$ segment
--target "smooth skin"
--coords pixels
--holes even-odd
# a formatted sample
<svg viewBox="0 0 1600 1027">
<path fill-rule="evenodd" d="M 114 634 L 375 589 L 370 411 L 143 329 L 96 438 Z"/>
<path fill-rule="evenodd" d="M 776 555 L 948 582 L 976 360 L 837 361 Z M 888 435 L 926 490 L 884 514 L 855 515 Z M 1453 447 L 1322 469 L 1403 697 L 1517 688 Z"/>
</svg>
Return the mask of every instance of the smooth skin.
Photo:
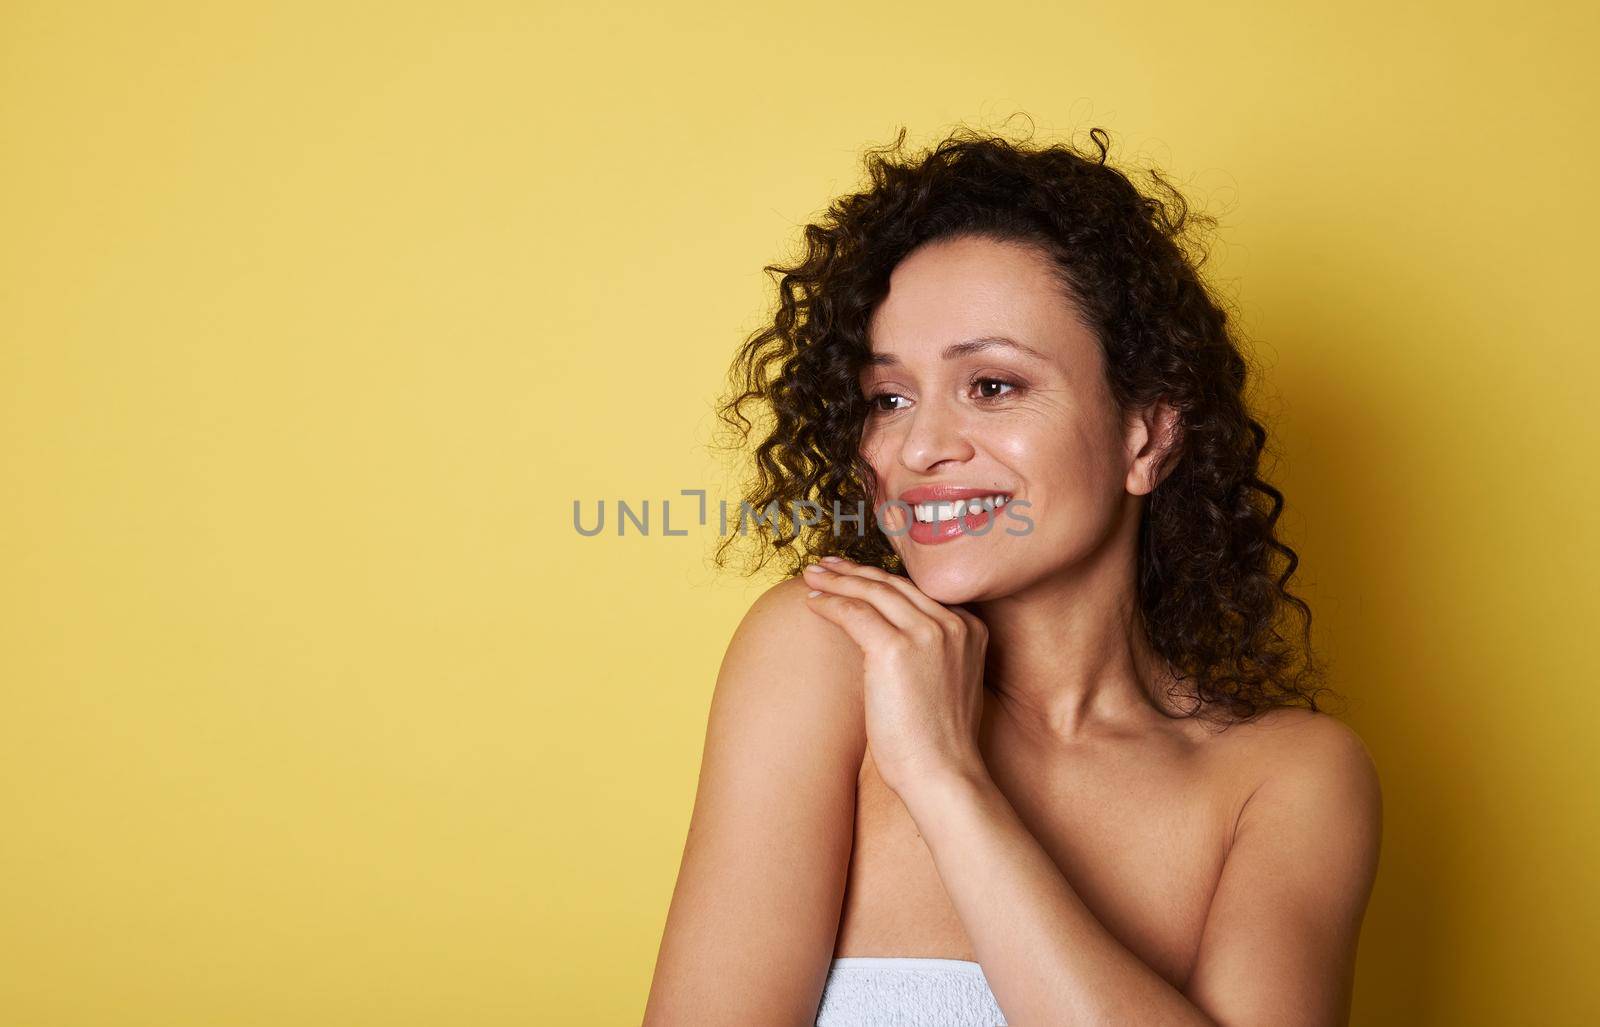
<svg viewBox="0 0 1600 1027">
<path fill-rule="evenodd" d="M 1172 678 L 1152 652 L 1134 614 L 1135 544 L 1141 504 L 1166 471 L 1176 414 L 1162 404 L 1119 418 L 1106 387 L 1097 343 L 1032 247 L 968 237 L 926 245 L 900 262 L 870 328 L 877 361 L 861 377 L 874 408 L 861 441 L 885 500 L 923 483 L 991 487 L 1024 502 L 1035 529 L 1021 536 L 998 530 L 928 546 L 908 539 L 898 509 L 884 512 L 908 576 L 835 560 L 767 590 L 737 629 L 714 690 L 697 799 L 643 1024 L 813 1024 L 831 958 L 846 955 L 914 955 L 977 960 L 1012 1027 L 1076 1024 L 1347 1024 L 1357 944 L 1377 868 L 1382 812 L 1376 768 L 1356 733 L 1332 716 L 1285 708 L 1221 733 L 1170 708 L 1163 688 Z M 1016 341 L 957 350 L 950 345 L 999 337 Z"/>
</svg>

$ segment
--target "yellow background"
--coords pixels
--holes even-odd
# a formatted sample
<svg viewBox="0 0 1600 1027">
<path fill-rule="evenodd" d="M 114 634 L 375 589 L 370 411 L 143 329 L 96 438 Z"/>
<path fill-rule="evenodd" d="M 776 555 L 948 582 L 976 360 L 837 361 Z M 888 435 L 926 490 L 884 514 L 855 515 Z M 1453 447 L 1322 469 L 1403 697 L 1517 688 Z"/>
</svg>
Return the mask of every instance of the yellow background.
<svg viewBox="0 0 1600 1027">
<path fill-rule="evenodd" d="M 1360 952 L 1357 1024 L 1594 1023 L 1598 900 L 1593 639 L 1596 555 L 1594 7 L 1573 4 L 874 4 L 12 3 L 0 15 L 0 1021 L 14 1025 L 637 1024 L 688 821 L 710 688 L 729 633 L 762 582 L 716 575 L 705 560 L 713 532 L 660 536 L 660 500 L 692 487 L 727 495 L 708 451 L 711 406 L 734 348 L 772 301 L 761 266 L 790 252 L 801 224 L 858 181 L 858 152 L 906 125 L 919 145 L 959 123 L 992 128 L 1021 110 L 1052 140 L 1106 126 L 1124 166 L 1158 165 L 1223 221 L 1213 273 L 1261 353 L 1304 594 L 1386 787 L 1384 857 Z M 651 499 L 653 537 L 578 536 L 571 503 Z"/>
</svg>

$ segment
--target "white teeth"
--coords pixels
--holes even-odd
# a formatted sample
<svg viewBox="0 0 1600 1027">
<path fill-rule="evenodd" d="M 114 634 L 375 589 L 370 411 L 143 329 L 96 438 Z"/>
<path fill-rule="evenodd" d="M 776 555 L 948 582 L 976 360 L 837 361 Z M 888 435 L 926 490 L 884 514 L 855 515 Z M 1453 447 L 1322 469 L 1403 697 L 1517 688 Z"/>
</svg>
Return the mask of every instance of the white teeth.
<svg viewBox="0 0 1600 1027">
<path fill-rule="evenodd" d="M 993 511 L 1004 506 L 1008 498 L 1002 494 L 986 497 L 920 504 L 914 504 L 913 509 L 915 519 L 920 522 L 929 523 L 936 521 L 948 522 L 962 516 Z"/>
</svg>

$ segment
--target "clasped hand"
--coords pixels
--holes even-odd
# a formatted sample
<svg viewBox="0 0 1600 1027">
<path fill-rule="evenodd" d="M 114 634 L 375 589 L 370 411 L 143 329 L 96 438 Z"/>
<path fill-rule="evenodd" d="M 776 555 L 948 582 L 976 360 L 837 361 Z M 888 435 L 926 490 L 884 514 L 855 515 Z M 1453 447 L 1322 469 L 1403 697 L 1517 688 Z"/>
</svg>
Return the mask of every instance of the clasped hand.
<svg viewBox="0 0 1600 1027">
<path fill-rule="evenodd" d="M 844 630 L 862 650 L 866 732 L 876 768 L 886 784 L 904 799 L 909 792 L 948 776 L 982 772 L 977 735 L 983 711 L 982 679 L 988 632 L 982 620 L 965 609 L 944 606 L 923 593 L 908 578 L 836 557 L 806 567 L 805 578 L 815 592 L 807 599 L 812 610 Z"/>
</svg>

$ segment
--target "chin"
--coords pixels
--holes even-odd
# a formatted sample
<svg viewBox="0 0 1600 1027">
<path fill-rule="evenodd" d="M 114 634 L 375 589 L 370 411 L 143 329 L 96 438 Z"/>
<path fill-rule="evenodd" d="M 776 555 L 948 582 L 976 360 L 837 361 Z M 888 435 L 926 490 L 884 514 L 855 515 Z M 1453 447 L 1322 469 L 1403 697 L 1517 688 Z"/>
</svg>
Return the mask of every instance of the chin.
<svg viewBox="0 0 1600 1027">
<path fill-rule="evenodd" d="M 946 606 L 957 605 L 993 598 L 994 584 L 992 569 L 986 568 L 971 561 L 922 559 L 915 566 L 907 561 L 906 566 L 911 582 L 928 597 Z"/>
</svg>

